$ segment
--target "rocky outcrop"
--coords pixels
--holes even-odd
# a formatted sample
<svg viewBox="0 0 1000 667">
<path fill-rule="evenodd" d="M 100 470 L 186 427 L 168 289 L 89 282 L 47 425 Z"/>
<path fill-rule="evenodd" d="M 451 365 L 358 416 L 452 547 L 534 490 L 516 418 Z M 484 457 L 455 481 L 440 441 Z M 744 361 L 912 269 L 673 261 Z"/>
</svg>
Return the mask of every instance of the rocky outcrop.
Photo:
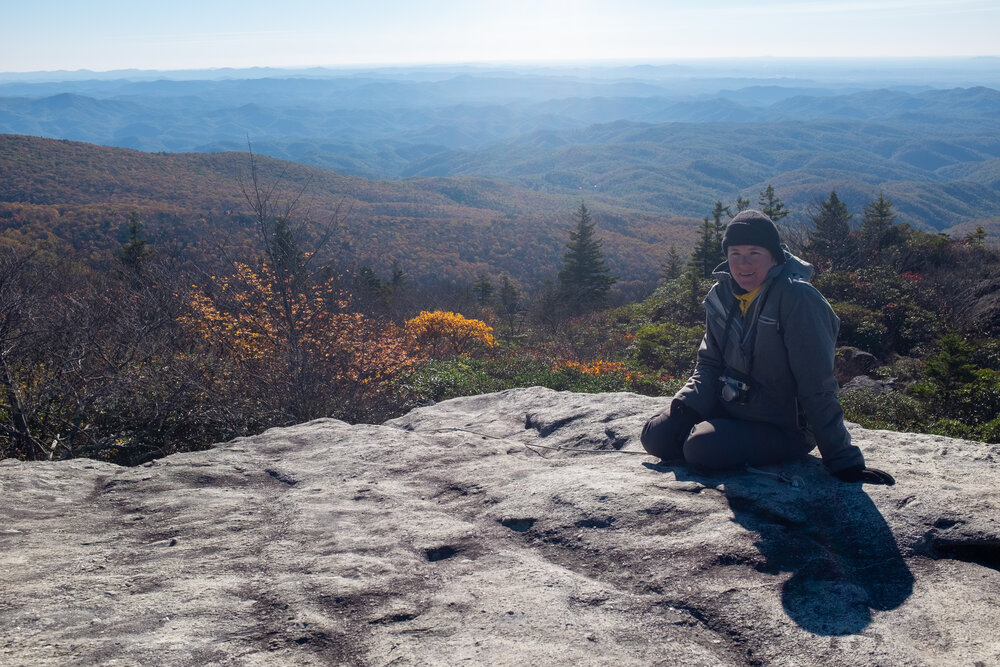
<svg viewBox="0 0 1000 667">
<path fill-rule="evenodd" d="M 841 387 L 839 394 L 842 395 L 857 391 L 865 392 L 872 396 L 876 396 L 897 391 L 897 382 L 895 378 L 883 379 L 878 379 L 863 375 L 859 375 L 854 377 Z"/>
<path fill-rule="evenodd" d="M 630 394 L 580 395 L 533 388 L 447 401 L 377 427 L 320 420 L 129 468 L 82 460 L 50 463 L 0 462 L 0 560 L 5 582 L 0 590 L 0 664 L 262 664 L 843 665 L 1000 665 L 1000 502 L 997 446 L 930 436 L 850 429 L 871 463 L 896 475 L 895 487 L 864 487 L 832 480 L 815 457 L 780 469 L 706 476 L 684 467 L 666 466 L 641 452 L 637 436 L 643 422 L 663 401 Z"/>
<path fill-rule="evenodd" d="M 842 387 L 851 381 L 854 377 L 865 375 L 878 366 L 878 360 L 874 355 L 854 347 L 840 347 L 836 349 L 834 370 L 836 379 Z"/>
</svg>

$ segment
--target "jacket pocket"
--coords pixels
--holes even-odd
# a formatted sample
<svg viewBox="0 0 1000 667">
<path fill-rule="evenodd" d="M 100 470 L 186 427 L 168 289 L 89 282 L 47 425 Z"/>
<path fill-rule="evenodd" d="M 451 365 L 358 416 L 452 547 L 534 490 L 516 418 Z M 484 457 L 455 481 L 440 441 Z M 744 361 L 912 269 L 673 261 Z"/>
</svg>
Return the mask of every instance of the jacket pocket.
<svg viewBox="0 0 1000 667">
<path fill-rule="evenodd" d="M 781 330 L 779 321 L 770 317 L 762 315 L 758 319 L 758 326 L 770 327 L 774 327 L 774 330 L 780 333 Z"/>
</svg>

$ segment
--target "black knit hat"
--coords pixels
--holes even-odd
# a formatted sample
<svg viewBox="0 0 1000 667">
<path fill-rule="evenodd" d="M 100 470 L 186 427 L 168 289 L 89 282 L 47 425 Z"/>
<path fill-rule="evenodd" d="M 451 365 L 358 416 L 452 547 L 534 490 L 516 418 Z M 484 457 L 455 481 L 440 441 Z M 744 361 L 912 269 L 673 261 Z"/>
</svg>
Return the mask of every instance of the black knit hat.
<svg viewBox="0 0 1000 667">
<path fill-rule="evenodd" d="M 766 248 L 777 263 L 783 263 L 785 258 L 776 226 L 768 216 L 759 210 L 747 209 L 737 214 L 727 225 L 723 238 L 723 252 L 728 254 L 728 248 L 732 245 L 754 245 Z"/>
</svg>

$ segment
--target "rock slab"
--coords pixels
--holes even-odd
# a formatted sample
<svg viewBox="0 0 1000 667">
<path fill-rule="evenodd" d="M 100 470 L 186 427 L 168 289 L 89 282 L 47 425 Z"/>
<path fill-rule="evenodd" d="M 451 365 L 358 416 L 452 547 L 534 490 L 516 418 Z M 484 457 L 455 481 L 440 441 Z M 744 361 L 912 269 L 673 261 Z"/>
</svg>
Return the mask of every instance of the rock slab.
<svg viewBox="0 0 1000 667">
<path fill-rule="evenodd" d="M 663 400 L 628 394 L 578 394 L 531 388 L 445 401 L 378 426 L 319 420 L 128 468 L 84 460 L 48 463 L 0 462 L 0 663 L 7 665 L 132 664 L 187 665 L 524 665 L 1000 665 L 1000 447 L 940 437 L 849 428 L 871 463 L 896 475 L 894 488 L 844 484 L 828 477 L 815 457 L 781 468 L 708 476 L 681 466 L 664 465 L 641 452 L 637 433 Z"/>
</svg>

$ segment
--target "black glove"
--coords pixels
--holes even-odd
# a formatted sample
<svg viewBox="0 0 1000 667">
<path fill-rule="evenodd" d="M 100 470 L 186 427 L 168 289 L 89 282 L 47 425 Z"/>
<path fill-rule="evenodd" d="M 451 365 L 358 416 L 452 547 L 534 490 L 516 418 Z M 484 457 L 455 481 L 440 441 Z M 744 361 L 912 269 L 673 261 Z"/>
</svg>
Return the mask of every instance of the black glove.
<svg viewBox="0 0 1000 667">
<path fill-rule="evenodd" d="M 895 480 L 889 473 L 876 469 L 858 465 L 841 470 L 833 473 L 839 480 L 850 483 L 857 482 L 882 485 L 895 485 Z"/>
<path fill-rule="evenodd" d="M 678 399 L 674 399 L 671 403 L 670 410 L 671 419 L 677 419 L 682 428 L 678 429 L 683 432 L 683 439 L 686 439 L 687 435 L 696 424 L 705 420 L 697 412 Z"/>
</svg>

